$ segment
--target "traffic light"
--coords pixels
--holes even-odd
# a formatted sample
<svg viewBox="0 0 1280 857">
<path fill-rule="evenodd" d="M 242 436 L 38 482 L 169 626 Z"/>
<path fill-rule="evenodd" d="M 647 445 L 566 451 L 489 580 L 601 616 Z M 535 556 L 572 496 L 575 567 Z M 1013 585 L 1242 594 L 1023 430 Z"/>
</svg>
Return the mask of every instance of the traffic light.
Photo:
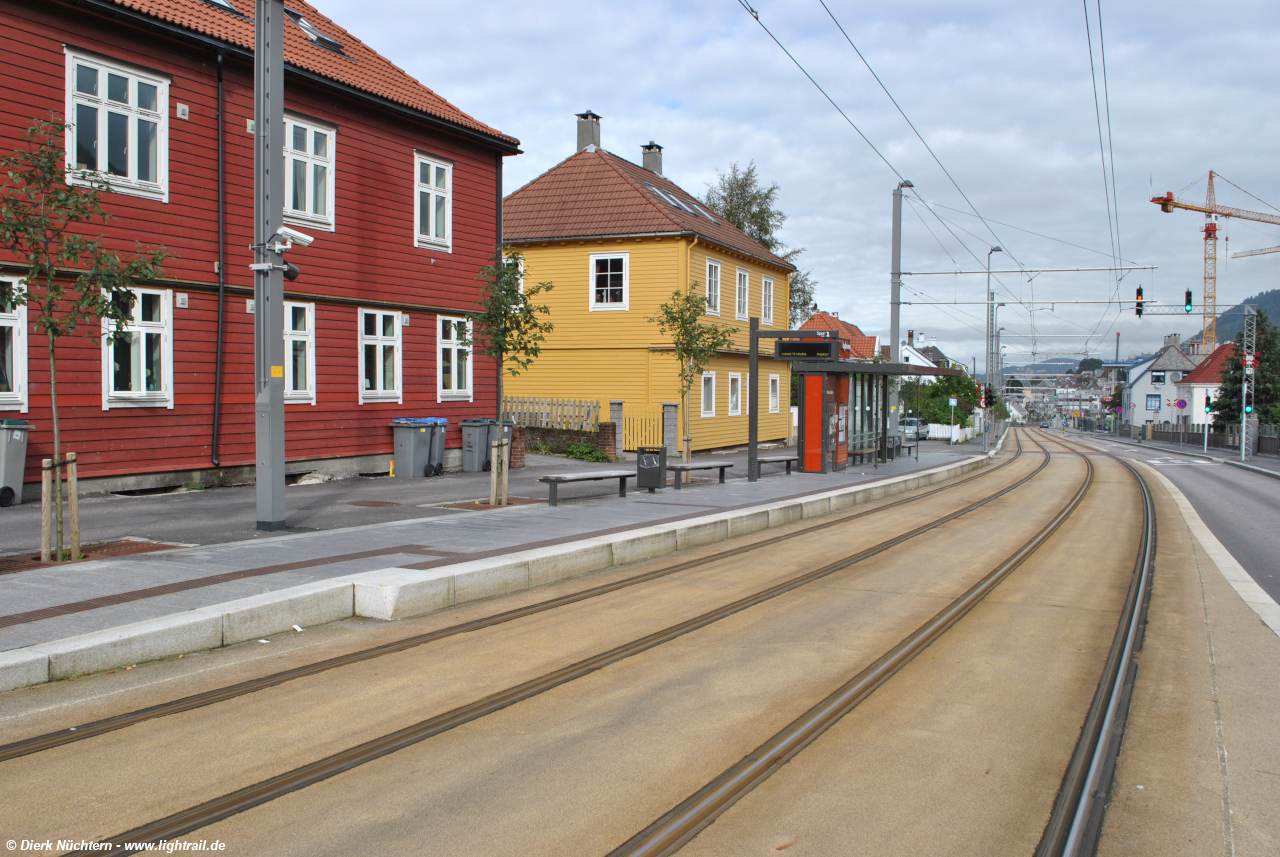
<svg viewBox="0 0 1280 857">
<path fill-rule="evenodd" d="M 977 384 L 978 400 L 978 404 L 979 408 L 986 408 L 985 391 L 985 385 L 981 383 Z"/>
<path fill-rule="evenodd" d="M 1210 396 L 1206 393 L 1204 401 L 1204 412 L 1207 414 L 1212 412 Z"/>
<path fill-rule="evenodd" d="M 1136 297 L 1135 312 L 1138 317 L 1142 317 L 1143 311 L 1143 290 L 1142 286 L 1138 286 L 1136 292 Z"/>
<path fill-rule="evenodd" d="M 989 388 L 986 393 L 987 398 L 986 401 L 986 405 L 988 408 L 993 407 L 996 402 L 996 395 L 993 389 Z"/>
<path fill-rule="evenodd" d="M 1184 297 L 1184 311 L 1189 314 L 1193 311 L 1193 305 L 1192 290 L 1186 289 Z"/>
<path fill-rule="evenodd" d="M 1253 414 L 1253 404 L 1250 400 L 1245 406 L 1244 410 L 1246 414 Z"/>
</svg>

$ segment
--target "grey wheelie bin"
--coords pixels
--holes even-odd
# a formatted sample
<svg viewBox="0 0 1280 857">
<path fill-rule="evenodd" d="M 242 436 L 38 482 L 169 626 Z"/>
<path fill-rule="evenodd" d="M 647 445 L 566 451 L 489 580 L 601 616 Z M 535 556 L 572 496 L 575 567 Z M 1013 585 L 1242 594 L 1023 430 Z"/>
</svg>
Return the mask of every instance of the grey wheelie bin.
<svg viewBox="0 0 1280 857">
<path fill-rule="evenodd" d="M 435 435 L 434 418 L 406 419 L 393 420 L 389 425 L 393 429 L 395 473 L 395 478 L 418 478 L 434 475 L 434 470 L 431 464 L 432 441 Z"/>
<path fill-rule="evenodd" d="M 27 443 L 31 426 L 23 420 L 0 419 L 0 508 L 22 503 L 22 495 Z"/>
<path fill-rule="evenodd" d="M 448 420 L 444 418 L 431 418 L 432 423 L 430 433 L 432 437 L 430 458 L 428 462 L 429 475 L 441 475 L 443 471 L 443 464 Z"/>
<path fill-rule="evenodd" d="M 490 470 L 490 457 L 489 444 L 490 426 L 497 422 L 490 419 L 466 419 L 461 422 L 463 439 L 462 454 L 462 469 L 466 472 L 476 472 Z"/>
</svg>

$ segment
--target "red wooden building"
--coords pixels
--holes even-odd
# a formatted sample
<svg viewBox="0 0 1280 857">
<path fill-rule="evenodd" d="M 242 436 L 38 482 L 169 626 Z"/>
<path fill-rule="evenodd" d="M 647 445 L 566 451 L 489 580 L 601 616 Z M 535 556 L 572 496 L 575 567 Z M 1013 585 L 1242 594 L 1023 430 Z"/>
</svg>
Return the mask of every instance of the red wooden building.
<svg viewBox="0 0 1280 857">
<path fill-rule="evenodd" d="M 0 150 L 12 151 L 30 122 L 57 112 L 74 124 L 67 137 L 68 169 L 99 169 L 112 184 L 103 204 L 113 219 L 92 229 L 120 253 L 132 252 L 138 242 L 169 249 L 164 280 L 140 289 L 130 341 L 101 345 L 79 336 L 61 339 L 58 357 L 63 449 L 76 451 L 89 489 L 145 488 L 195 481 L 211 484 L 244 478 L 253 462 L 252 228 L 254 0 L 0 0 L 7 55 L 0 87 Z M 286 438 L 289 472 L 385 472 L 393 443 L 387 420 L 397 416 L 444 416 L 451 420 L 449 446 L 459 446 L 458 420 L 495 414 L 496 366 L 484 358 L 473 359 L 457 340 L 478 295 L 477 271 L 493 256 L 501 231 L 502 158 L 519 152 L 517 141 L 462 112 L 300 0 L 286 0 L 286 225 L 316 239 L 288 255 L 303 275 L 286 288 Z M 52 453 L 47 347 L 21 308 L 0 307 L 0 417 L 24 417 L 32 423 L 26 494 L 38 487 L 38 461 Z M 0 277 L 26 270 L 0 257 Z"/>
</svg>

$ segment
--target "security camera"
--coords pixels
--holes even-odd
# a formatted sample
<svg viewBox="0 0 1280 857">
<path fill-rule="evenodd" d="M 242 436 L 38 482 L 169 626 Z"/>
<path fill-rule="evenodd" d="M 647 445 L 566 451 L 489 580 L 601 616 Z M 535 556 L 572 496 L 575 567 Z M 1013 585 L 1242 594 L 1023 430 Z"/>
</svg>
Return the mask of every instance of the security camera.
<svg viewBox="0 0 1280 857">
<path fill-rule="evenodd" d="M 277 234 L 281 237 L 304 247 L 311 245 L 315 241 L 313 237 L 290 228 L 286 226 L 282 226 Z"/>
</svg>

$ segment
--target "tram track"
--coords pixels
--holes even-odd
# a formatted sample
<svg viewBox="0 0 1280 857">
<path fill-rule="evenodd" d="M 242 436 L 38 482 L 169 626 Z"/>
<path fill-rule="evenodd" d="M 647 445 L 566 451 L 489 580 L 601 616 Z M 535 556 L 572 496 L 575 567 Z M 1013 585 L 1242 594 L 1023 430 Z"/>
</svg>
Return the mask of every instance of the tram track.
<svg viewBox="0 0 1280 857">
<path fill-rule="evenodd" d="M 733 765 L 610 852 L 606 857 L 664 857 L 675 853 L 740 800 L 790 761 L 884 684 L 960 620 L 1044 544 L 1078 508 L 1094 482 L 1094 465 L 1086 456 L 1072 449 L 1086 463 L 1086 476 L 1073 496 L 1044 527 L 978 582 L 868 666 Z"/>
<path fill-rule="evenodd" d="M 1024 454 L 1021 437 L 1015 433 L 1015 452 L 1008 459 L 971 476 L 870 508 L 826 518 L 816 523 L 773 536 L 556 597 L 420 634 L 157 704 L 0 745 L 0 763 L 107 734 L 161 718 L 206 707 L 340 668 L 376 659 L 454 637 L 490 628 L 606 595 L 791 540 L 799 539 L 932 497 L 994 474 L 1016 462 Z M 1039 473 L 1048 462 L 1047 454 L 1045 463 L 1031 475 Z M 982 502 L 986 502 L 1003 494 L 993 494 Z M 1022 484 L 1023 480 L 1008 488 L 1003 493 Z M 979 507 L 970 505 L 965 512 Z"/>
<path fill-rule="evenodd" d="M 1051 457 L 1047 447 L 1032 439 L 1046 457 L 1031 473 L 970 504 L 880 543 L 710 611 L 451 710 L 186 809 L 104 840 L 108 843 L 143 842 L 172 839 L 263 804 L 505 708 L 731 616 L 882 553 L 986 505 L 1032 480 L 1048 466 Z M 865 513 L 824 524 L 837 525 Z M 719 552 L 721 558 L 741 551 Z M 747 547 L 758 550 L 760 541 Z"/>
</svg>

